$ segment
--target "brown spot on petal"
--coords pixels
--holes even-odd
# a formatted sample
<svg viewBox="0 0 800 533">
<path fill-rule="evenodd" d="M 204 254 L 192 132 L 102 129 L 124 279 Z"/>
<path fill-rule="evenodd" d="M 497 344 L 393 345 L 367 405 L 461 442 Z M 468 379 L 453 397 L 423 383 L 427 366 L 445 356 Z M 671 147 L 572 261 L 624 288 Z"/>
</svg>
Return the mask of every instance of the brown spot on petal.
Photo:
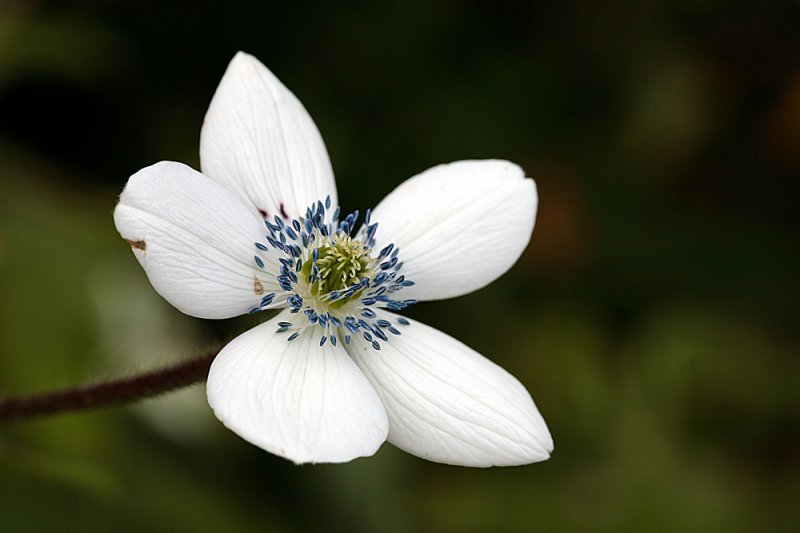
<svg viewBox="0 0 800 533">
<path fill-rule="evenodd" d="M 132 248 L 135 248 L 144 251 L 146 251 L 146 244 L 144 240 L 139 240 L 133 241 L 135 240 L 126 239 L 126 240 Z"/>
<path fill-rule="evenodd" d="M 264 294 L 265 290 L 262 283 L 261 282 L 255 275 L 253 284 L 254 292 L 256 295 L 260 296 Z"/>
</svg>

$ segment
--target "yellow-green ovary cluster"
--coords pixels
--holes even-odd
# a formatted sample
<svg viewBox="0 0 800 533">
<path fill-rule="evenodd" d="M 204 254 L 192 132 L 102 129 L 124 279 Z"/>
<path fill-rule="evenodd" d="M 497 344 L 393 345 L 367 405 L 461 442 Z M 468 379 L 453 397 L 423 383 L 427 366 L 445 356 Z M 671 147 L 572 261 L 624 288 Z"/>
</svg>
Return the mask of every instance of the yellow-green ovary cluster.
<svg viewBox="0 0 800 533">
<path fill-rule="evenodd" d="M 311 288 L 313 293 L 321 295 L 337 291 L 342 291 L 355 284 L 365 277 L 371 277 L 372 273 L 371 265 L 372 261 L 363 242 L 352 239 L 349 235 L 335 234 L 330 242 L 318 247 L 316 261 L 310 258 L 303 264 L 302 271 L 307 280 L 315 263 L 319 271 Z M 345 302 L 340 300 L 340 304 Z"/>
</svg>

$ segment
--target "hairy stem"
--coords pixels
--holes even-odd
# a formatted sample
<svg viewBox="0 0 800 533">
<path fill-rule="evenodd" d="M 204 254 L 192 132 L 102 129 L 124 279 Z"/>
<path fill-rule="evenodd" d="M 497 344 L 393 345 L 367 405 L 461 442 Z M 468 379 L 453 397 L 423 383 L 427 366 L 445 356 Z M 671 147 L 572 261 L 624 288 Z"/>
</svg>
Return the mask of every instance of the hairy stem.
<svg viewBox="0 0 800 533">
<path fill-rule="evenodd" d="M 117 405 L 152 397 L 206 380 L 210 366 L 218 351 L 216 350 L 200 357 L 180 362 L 170 366 L 129 377 L 55 391 L 21 397 L 13 397 L 0 400 L 0 423 L 11 421 L 28 419 L 65 412 Z"/>
</svg>

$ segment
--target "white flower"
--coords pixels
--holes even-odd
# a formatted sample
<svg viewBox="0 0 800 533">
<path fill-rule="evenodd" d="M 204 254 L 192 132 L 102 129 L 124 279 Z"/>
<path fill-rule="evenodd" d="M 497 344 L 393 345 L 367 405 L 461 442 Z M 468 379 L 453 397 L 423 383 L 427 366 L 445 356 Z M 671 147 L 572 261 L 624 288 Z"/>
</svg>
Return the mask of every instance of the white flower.
<svg viewBox="0 0 800 533">
<path fill-rule="evenodd" d="M 374 454 L 385 440 L 410 453 L 432 461 L 469 466 L 517 465 L 546 460 L 554 447 L 548 429 L 525 387 L 506 371 L 445 333 L 394 313 L 417 301 L 457 297 L 485 286 L 509 269 L 528 245 L 538 204 L 535 184 L 515 165 L 505 161 L 462 161 L 435 167 L 404 182 L 382 201 L 355 232 L 359 212 L 340 218 L 332 168 L 319 132 L 300 102 L 255 58 L 240 52 L 232 60 L 210 104 L 201 133 L 201 173 L 177 162 L 160 162 L 131 176 L 114 213 L 116 228 L 128 242 L 156 291 L 182 312 L 196 317 L 220 319 L 268 309 L 281 309 L 277 316 L 235 338 L 216 357 L 208 377 L 207 398 L 217 417 L 229 428 L 253 444 L 295 462 L 341 462 Z"/>
</svg>

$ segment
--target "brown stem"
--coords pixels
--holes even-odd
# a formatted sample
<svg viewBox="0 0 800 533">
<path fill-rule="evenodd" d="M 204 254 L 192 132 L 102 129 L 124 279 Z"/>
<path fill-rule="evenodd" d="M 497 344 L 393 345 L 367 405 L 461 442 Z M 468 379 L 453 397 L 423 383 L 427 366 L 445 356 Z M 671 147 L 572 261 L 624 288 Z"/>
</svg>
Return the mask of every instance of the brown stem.
<svg viewBox="0 0 800 533">
<path fill-rule="evenodd" d="M 72 411 L 117 405 L 156 396 L 174 390 L 205 380 L 212 362 L 218 352 L 217 350 L 200 357 L 180 362 L 170 366 L 135 376 L 67 389 L 22 397 L 13 397 L 0 400 L 0 423 Z"/>
</svg>

